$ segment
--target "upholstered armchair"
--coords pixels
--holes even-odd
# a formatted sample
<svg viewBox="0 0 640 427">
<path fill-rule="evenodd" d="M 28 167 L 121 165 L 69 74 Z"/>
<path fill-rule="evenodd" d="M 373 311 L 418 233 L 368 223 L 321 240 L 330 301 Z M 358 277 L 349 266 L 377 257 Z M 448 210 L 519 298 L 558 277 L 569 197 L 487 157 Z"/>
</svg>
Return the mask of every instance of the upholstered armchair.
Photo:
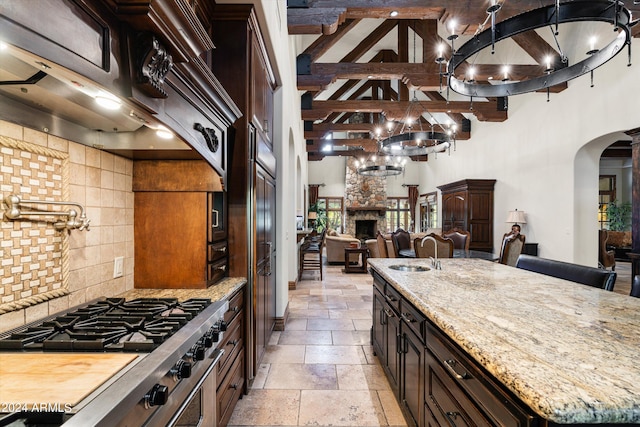
<svg viewBox="0 0 640 427">
<path fill-rule="evenodd" d="M 360 247 L 360 241 L 351 235 L 334 233 L 326 233 L 325 242 L 327 261 L 330 264 L 344 264 L 345 260 L 345 253 L 344 249 L 354 246 L 356 247 Z M 349 261 L 355 263 L 359 261 L 359 254 L 352 254 Z"/>
<path fill-rule="evenodd" d="M 607 230 L 599 230 L 599 267 L 606 269 L 611 268 L 612 271 L 615 270 L 615 252 L 612 250 L 607 250 L 607 244 L 609 233 Z"/>
</svg>

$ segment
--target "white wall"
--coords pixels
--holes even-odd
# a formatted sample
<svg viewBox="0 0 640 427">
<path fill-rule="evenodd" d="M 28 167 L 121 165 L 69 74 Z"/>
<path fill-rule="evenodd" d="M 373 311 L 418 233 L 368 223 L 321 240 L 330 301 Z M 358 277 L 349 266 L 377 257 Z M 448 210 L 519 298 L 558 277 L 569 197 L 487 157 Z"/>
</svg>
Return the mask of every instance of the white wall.
<svg viewBox="0 0 640 427">
<path fill-rule="evenodd" d="M 466 178 L 496 178 L 495 194 L 494 247 L 498 247 L 500 236 L 509 228 L 505 221 L 508 211 L 517 208 L 526 212 L 528 221 L 523 230 L 528 242 L 538 242 L 540 256 L 592 265 L 597 264 L 597 179 L 599 172 L 599 157 L 604 148 L 621 136 L 619 132 L 640 127 L 640 64 L 626 67 L 626 52 L 595 71 L 595 88 L 589 88 L 589 75 L 570 81 L 568 89 L 558 94 L 551 94 L 550 102 L 546 102 L 546 94 L 536 93 L 509 97 L 508 121 L 502 123 L 472 122 L 472 139 L 457 142 L 457 151 L 447 158 L 439 158 L 420 166 L 421 179 L 420 193 L 434 191 L 437 185 Z M 640 53 L 640 43 L 634 40 L 632 56 L 637 58 Z"/>
</svg>

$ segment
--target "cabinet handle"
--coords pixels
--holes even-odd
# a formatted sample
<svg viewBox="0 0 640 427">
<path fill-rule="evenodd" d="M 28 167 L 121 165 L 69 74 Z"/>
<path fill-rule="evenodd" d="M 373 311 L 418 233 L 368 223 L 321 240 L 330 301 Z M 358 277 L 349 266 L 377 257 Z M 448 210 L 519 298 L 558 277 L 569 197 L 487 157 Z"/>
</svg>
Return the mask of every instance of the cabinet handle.
<svg viewBox="0 0 640 427">
<path fill-rule="evenodd" d="M 397 299 L 393 297 L 386 294 L 384 294 L 386 300 L 390 302 L 396 302 L 397 300 Z"/>
<path fill-rule="evenodd" d="M 470 377 L 467 372 L 462 372 L 464 373 L 460 374 L 455 370 L 455 366 L 459 363 L 455 360 L 453 359 L 449 359 L 444 361 L 444 365 L 455 378 L 460 380 L 464 379 L 468 379 Z"/>
<path fill-rule="evenodd" d="M 400 354 L 402 353 L 402 349 L 401 345 L 402 345 L 401 341 L 402 337 L 401 335 L 396 335 L 396 353 Z"/>
<path fill-rule="evenodd" d="M 390 318 L 395 317 L 395 314 L 390 309 L 386 309 L 385 307 L 384 311 L 386 315 L 386 316 Z"/>
<path fill-rule="evenodd" d="M 402 313 L 401 317 L 402 317 L 403 321 L 404 320 L 408 323 L 415 323 L 416 321 L 417 320 L 413 319 L 410 313 Z"/>
<path fill-rule="evenodd" d="M 236 390 L 238 387 L 238 385 L 236 384 L 232 384 L 231 383 L 230 388 Z"/>
<path fill-rule="evenodd" d="M 386 314 L 385 310 L 382 309 L 379 311 L 380 325 L 385 325 L 387 324 L 384 315 Z"/>
<path fill-rule="evenodd" d="M 239 311 L 239 307 L 238 306 L 234 306 L 233 308 L 228 311 L 237 312 Z"/>
<path fill-rule="evenodd" d="M 450 411 L 445 413 L 447 419 L 452 427 L 457 427 L 455 421 L 455 419 L 461 414 L 458 412 L 452 412 Z"/>
<path fill-rule="evenodd" d="M 231 341 L 230 340 L 227 344 L 227 345 L 231 345 L 235 347 L 238 344 L 239 340 L 239 339 Z"/>
<path fill-rule="evenodd" d="M 212 223 L 212 228 L 218 228 L 219 224 L 219 218 L 218 220 L 219 214 L 219 213 L 217 210 L 213 209 L 212 212 L 214 215 L 214 217 Z"/>
</svg>

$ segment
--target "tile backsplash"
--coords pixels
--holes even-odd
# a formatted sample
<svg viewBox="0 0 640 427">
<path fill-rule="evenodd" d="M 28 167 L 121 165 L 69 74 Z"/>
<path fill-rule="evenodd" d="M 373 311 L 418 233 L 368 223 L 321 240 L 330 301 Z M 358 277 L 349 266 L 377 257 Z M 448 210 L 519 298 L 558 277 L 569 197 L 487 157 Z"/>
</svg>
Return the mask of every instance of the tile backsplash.
<svg viewBox="0 0 640 427">
<path fill-rule="evenodd" d="M 112 296 L 133 288 L 133 232 L 134 198 L 132 190 L 132 161 L 103 151 L 4 121 L 0 121 L 0 190 L 2 199 L 14 193 L 24 200 L 74 201 L 84 206 L 87 216 L 91 221 L 89 231 L 71 230 L 56 231 L 50 223 L 39 220 L 8 220 L 4 215 L 4 203 L 0 227 L 2 241 L 0 245 L 0 331 L 7 330 L 58 312 L 101 296 Z M 124 277 L 113 278 L 114 258 L 124 256 Z M 37 208 L 49 210 L 68 210 L 69 206 L 42 205 Z"/>
</svg>

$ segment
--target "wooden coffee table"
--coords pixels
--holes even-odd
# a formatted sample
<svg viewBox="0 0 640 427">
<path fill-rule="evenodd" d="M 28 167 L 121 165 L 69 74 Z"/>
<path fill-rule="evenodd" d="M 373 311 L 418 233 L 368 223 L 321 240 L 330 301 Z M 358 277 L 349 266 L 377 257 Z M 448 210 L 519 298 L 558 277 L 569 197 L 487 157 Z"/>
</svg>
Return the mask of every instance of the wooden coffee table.
<svg viewBox="0 0 640 427">
<path fill-rule="evenodd" d="M 369 251 L 367 247 L 361 247 L 359 248 L 345 248 L 345 266 L 344 273 L 367 273 L 367 262 Z M 361 263 L 353 265 L 349 262 L 351 254 L 356 254 L 360 255 Z"/>
</svg>

